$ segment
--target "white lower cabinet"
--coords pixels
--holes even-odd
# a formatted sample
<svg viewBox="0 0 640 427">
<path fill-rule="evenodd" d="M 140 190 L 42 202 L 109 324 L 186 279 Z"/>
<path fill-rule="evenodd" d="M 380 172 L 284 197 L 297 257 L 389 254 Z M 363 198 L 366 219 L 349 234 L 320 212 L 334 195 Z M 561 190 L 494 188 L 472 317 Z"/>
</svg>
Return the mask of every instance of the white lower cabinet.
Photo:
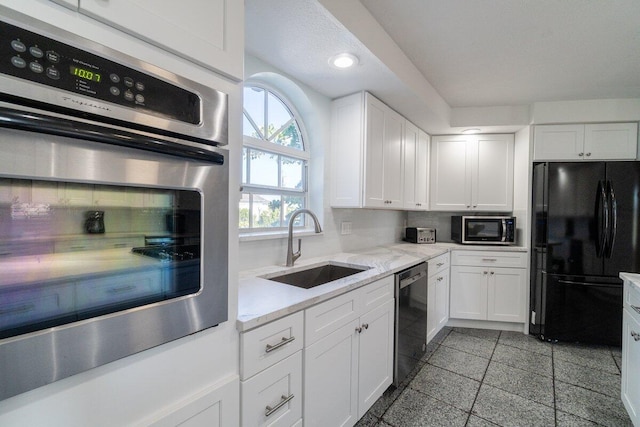
<svg viewBox="0 0 640 427">
<path fill-rule="evenodd" d="M 304 353 L 304 426 L 353 426 L 393 381 L 393 345 L 394 323 L 393 276 L 381 280 L 313 307 L 305 311 L 305 329 L 317 331 L 325 329 L 327 333 L 315 334 L 315 341 L 310 341 L 307 335 Z M 343 319 L 339 326 L 333 320 L 336 315 Z"/>
<path fill-rule="evenodd" d="M 453 251 L 451 271 L 450 296 L 450 318 L 524 323 L 525 319 L 526 271 L 526 253 L 514 252 L 502 254 L 498 251 Z"/>
<path fill-rule="evenodd" d="M 449 278 L 450 256 L 449 252 L 428 261 L 428 273 L 429 275 L 427 289 L 427 343 L 431 341 L 436 334 L 446 325 L 449 317 Z"/>
<path fill-rule="evenodd" d="M 241 334 L 241 426 L 292 426 L 302 419 L 302 366 L 303 328 L 303 312 L 298 312 Z"/>
<path fill-rule="evenodd" d="M 640 365 L 640 291 L 628 282 L 625 282 L 624 287 L 622 354 L 621 387 L 621 397 L 624 405 L 632 421 L 634 426 L 640 426 L 640 371 L 638 368 Z"/>
</svg>

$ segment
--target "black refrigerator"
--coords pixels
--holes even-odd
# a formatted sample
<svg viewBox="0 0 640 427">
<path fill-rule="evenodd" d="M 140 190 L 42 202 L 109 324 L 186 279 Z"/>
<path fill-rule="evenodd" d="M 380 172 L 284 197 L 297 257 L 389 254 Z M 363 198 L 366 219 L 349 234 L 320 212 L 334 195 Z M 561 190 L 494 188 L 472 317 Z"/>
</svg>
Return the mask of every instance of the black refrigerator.
<svg viewBox="0 0 640 427">
<path fill-rule="evenodd" d="M 534 164 L 533 177 L 531 300 L 530 333 L 544 340 L 578 342 L 620 346 L 622 334 L 622 282 L 617 275 L 621 272 L 640 272 L 640 162 L 549 162 Z"/>
</svg>

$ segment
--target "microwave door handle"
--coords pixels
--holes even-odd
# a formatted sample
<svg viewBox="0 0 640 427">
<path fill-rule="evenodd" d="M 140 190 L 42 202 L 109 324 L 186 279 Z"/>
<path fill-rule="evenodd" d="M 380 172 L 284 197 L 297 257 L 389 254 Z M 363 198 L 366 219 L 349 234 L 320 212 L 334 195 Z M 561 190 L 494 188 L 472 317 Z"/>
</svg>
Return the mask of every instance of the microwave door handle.
<svg viewBox="0 0 640 427">
<path fill-rule="evenodd" d="M 507 228 L 507 223 L 506 219 L 502 219 L 502 235 L 501 240 L 502 242 L 506 242 Z"/>
</svg>

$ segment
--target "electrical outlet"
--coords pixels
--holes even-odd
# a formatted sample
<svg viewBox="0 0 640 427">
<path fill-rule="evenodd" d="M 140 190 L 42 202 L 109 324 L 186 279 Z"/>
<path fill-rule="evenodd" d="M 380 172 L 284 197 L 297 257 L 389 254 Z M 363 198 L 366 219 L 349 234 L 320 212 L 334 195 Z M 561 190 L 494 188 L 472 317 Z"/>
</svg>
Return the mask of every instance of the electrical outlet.
<svg viewBox="0 0 640 427">
<path fill-rule="evenodd" d="M 352 222 L 342 222 L 341 225 L 341 234 L 344 235 L 348 235 L 352 234 Z"/>
</svg>

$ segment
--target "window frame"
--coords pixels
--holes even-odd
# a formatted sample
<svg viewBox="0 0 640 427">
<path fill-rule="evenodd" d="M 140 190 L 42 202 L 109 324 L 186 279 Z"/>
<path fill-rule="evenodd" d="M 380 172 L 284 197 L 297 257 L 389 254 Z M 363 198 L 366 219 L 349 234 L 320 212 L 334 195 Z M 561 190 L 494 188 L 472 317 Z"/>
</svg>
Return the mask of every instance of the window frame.
<svg viewBox="0 0 640 427">
<path fill-rule="evenodd" d="M 305 209 L 309 207 L 310 200 L 309 183 L 309 166 L 311 158 L 309 142 L 304 123 L 294 105 L 282 91 L 268 84 L 247 80 L 243 87 L 243 93 L 246 88 L 256 87 L 265 91 L 264 102 L 264 123 L 267 125 L 269 92 L 276 97 L 291 114 L 291 118 L 271 135 L 265 139 L 244 135 L 244 124 L 243 129 L 241 192 L 240 204 L 245 195 L 249 197 L 249 227 L 243 228 L 238 224 L 240 237 L 252 237 L 259 238 L 280 237 L 288 232 L 288 225 L 285 219 L 284 209 L 280 209 L 280 227 L 253 227 L 252 221 L 254 204 L 252 199 L 254 195 L 280 195 L 282 207 L 283 197 L 289 196 L 302 197 Z M 245 155 L 246 150 L 255 150 L 278 156 L 278 187 L 250 184 L 250 155 Z M 286 188 L 281 186 L 281 179 L 282 157 L 302 161 L 302 189 Z M 295 123 L 300 134 L 302 149 L 287 147 L 271 141 L 293 123 Z M 312 231 L 305 214 L 295 219 L 294 230 L 297 234 Z M 243 100 L 243 123 L 245 117 L 258 132 L 260 128 L 244 107 Z"/>
</svg>

